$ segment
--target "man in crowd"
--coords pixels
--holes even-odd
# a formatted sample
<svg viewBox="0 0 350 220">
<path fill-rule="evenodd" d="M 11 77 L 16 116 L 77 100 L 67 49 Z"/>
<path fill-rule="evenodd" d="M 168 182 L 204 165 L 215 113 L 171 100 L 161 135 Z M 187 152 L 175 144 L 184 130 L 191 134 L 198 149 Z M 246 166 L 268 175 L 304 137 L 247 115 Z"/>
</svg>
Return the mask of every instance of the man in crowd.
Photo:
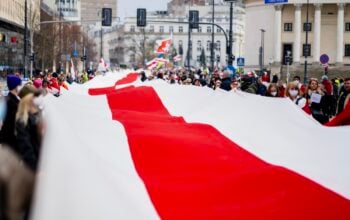
<svg viewBox="0 0 350 220">
<path fill-rule="evenodd" d="M 19 87 L 22 83 L 21 79 L 17 76 L 13 75 L 9 75 L 7 78 L 7 84 L 9 91 L 9 93 L 7 99 L 7 109 L 2 128 L 0 134 L 0 143 L 3 143 L 11 147 L 14 151 L 18 152 L 17 146 L 17 142 L 15 134 L 15 122 L 16 114 L 18 107 L 18 106 L 20 99 L 18 95 L 19 91 Z"/>
<path fill-rule="evenodd" d="M 350 97 L 350 78 L 346 78 L 344 81 L 344 84 L 342 89 L 341 90 L 338 100 L 337 110 L 337 114 L 341 113 L 344 109 L 349 103 Z"/>
</svg>

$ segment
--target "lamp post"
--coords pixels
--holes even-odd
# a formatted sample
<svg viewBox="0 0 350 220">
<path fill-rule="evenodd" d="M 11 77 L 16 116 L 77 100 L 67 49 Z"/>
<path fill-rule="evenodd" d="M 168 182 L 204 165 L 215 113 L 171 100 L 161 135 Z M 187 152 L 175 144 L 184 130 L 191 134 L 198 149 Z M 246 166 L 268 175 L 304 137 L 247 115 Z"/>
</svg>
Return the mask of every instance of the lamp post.
<svg viewBox="0 0 350 220">
<path fill-rule="evenodd" d="M 261 33 L 261 45 L 259 51 L 259 56 L 260 70 L 260 74 L 264 73 L 263 72 L 264 64 L 264 33 L 267 31 L 263 29 L 260 29 Z"/>
<path fill-rule="evenodd" d="M 215 13 L 215 9 L 214 0 L 212 0 L 212 24 L 213 22 L 212 27 L 212 36 L 211 51 L 211 70 L 214 71 L 214 55 L 215 57 L 214 47 L 215 43 L 214 45 L 214 25 Z"/>
<path fill-rule="evenodd" d="M 27 43 L 28 45 L 27 38 L 28 31 L 27 18 L 27 0 L 25 0 L 24 11 L 24 24 L 25 28 L 24 33 L 24 50 L 23 61 L 24 69 L 23 67 L 24 73 L 24 77 L 26 77 L 27 71 Z"/>
<path fill-rule="evenodd" d="M 306 24 L 307 26 L 305 31 L 306 33 L 305 48 L 303 48 L 305 57 L 304 74 L 304 84 L 308 83 L 307 82 L 307 63 L 308 65 L 307 59 L 310 48 L 308 46 L 308 34 L 310 25 L 309 24 L 309 0 L 307 0 L 307 4 L 306 19 Z"/>
<path fill-rule="evenodd" d="M 233 41 L 233 32 L 232 28 L 233 18 L 233 3 L 239 1 L 237 0 L 224 0 L 225 2 L 229 2 L 230 4 L 230 19 L 229 36 L 229 44 L 227 49 L 228 59 L 228 66 L 232 66 L 233 65 L 234 57 L 232 53 L 233 45 L 232 47 Z"/>
</svg>

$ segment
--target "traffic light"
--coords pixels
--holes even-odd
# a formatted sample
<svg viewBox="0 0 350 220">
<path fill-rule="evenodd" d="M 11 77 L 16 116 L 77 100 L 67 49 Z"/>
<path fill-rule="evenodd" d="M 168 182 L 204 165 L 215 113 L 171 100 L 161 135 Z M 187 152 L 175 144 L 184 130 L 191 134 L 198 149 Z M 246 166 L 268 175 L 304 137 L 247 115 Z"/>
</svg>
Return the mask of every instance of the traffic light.
<svg viewBox="0 0 350 220">
<path fill-rule="evenodd" d="M 36 57 L 34 52 L 33 54 L 32 52 L 32 55 L 30 57 L 30 61 L 34 62 Z"/>
<path fill-rule="evenodd" d="M 190 10 L 189 13 L 189 24 L 191 29 L 198 29 L 199 27 L 199 11 L 195 10 Z"/>
<path fill-rule="evenodd" d="M 85 55 L 81 57 L 81 61 L 86 61 L 87 60 L 87 56 Z"/>
<path fill-rule="evenodd" d="M 147 24 L 146 20 L 147 14 L 146 9 L 142 8 L 138 8 L 137 11 L 137 26 L 140 27 L 145 27 Z"/>
<path fill-rule="evenodd" d="M 103 8 L 102 11 L 102 26 L 111 26 L 112 22 L 112 9 L 110 8 Z"/>
</svg>

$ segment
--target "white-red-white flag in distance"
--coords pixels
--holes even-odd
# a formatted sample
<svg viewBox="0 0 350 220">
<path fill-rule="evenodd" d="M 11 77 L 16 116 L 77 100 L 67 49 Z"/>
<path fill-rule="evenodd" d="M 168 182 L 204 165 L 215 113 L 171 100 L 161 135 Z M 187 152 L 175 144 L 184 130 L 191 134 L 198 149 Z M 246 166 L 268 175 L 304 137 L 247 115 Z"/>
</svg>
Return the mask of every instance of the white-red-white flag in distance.
<svg viewBox="0 0 350 220">
<path fill-rule="evenodd" d="M 156 53 L 159 54 L 164 54 L 168 52 L 171 44 L 172 44 L 172 38 L 168 38 L 168 39 L 161 40 L 156 42 L 158 46 L 157 45 Z"/>
<path fill-rule="evenodd" d="M 174 57 L 173 56 L 173 61 L 176 62 L 178 62 L 182 60 L 182 55 L 178 55 Z"/>
<path fill-rule="evenodd" d="M 158 66 L 158 64 L 162 63 L 163 64 L 169 63 L 169 60 L 168 59 L 158 58 L 154 58 L 154 59 L 150 61 L 146 64 L 147 68 L 148 69 L 152 69 Z"/>
<path fill-rule="evenodd" d="M 347 139 L 350 132 L 350 127 L 325 127 L 319 124 L 288 99 L 263 97 L 239 92 L 229 92 L 194 86 L 171 85 L 159 80 L 142 83 L 135 72 L 124 78 L 125 74 L 109 74 L 105 77 L 98 76 L 84 85 L 77 85 L 64 92 L 60 98 L 47 97 L 46 102 L 47 131 L 43 145 L 35 201 L 32 212 L 32 219 L 38 220 L 155 219 L 350 219 L 350 148 Z"/>
</svg>

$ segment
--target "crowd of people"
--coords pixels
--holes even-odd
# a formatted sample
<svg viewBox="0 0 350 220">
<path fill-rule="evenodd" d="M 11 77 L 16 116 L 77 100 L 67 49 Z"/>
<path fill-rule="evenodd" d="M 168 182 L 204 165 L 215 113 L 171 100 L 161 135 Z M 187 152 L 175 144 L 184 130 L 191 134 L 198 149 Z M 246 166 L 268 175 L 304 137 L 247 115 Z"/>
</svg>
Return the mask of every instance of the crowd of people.
<svg viewBox="0 0 350 220">
<path fill-rule="evenodd" d="M 342 112 L 345 106 L 349 103 L 350 97 L 350 78 L 334 78 L 330 80 L 327 75 L 323 75 L 321 79 L 313 78 L 309 79 L 308 84 L 303 84 L 299 76 L 295 76 L 290 82 L 285 82 L 279 79 L 277 75 L 270 76 L 267 72 L 258 77 L 253 71 L 246 74 L 233 74 L 227 70 L 223 71 L 216 70 L 213 74 L 209 74 L 208 71 L 197 70 L 191 71 L 181 68 L 168 70 L 167 69 L 159 70 L 154 70 L 149 76 L 145 72 L 141 72 L 141 81 L 147 81 L 157 79 L 164 80 L 171 84 L 175 84 L 199 86 L 206 86 L 215 90 L 220 89 L 233 92 L 240 91 L 263 96 L 279 98 L 286 97 L 290 98 L 292 101 L 306 112 L 312 115 L 316 120 L 322 124 L 326 123 L 332 118 Z"/>
</svg>

